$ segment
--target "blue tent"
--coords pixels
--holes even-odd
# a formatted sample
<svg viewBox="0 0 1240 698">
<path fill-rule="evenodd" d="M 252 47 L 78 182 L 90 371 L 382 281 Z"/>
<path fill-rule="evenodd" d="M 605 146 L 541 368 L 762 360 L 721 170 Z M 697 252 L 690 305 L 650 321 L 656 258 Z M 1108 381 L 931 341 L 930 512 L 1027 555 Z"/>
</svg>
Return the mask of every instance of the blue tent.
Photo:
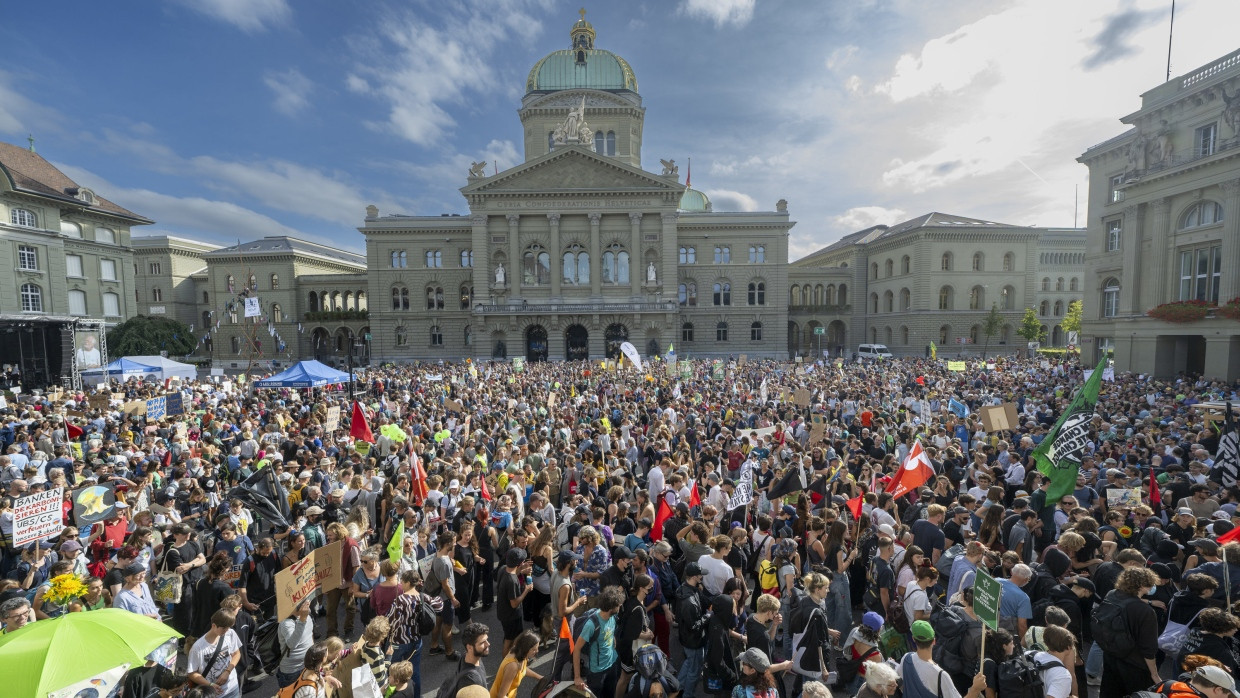
<svg viewBox="0 0 1240 698">
<path fill-rule="evenodd" d="M 345 383 L 349 382 L 349 374 L 331 368 L 317 361 L 310 360 L 298 362 L 284 371 L 254 383 L 254 387 L 258 389 L 271 388 L 306 388 L 321 387 L 327 385 Z"/>
<path fill-rule="evenodd" d="M 128 358 L 121 358 L 113 361 L 105 366 L 81 372 L 84 380 L 93 384 L 103 382 L 112 378 L 119 378 L 123 380 L 130 377 L 141 376 L 161 377 L 161 367 L 157 364 L 145 363 Z"/>
</svg>

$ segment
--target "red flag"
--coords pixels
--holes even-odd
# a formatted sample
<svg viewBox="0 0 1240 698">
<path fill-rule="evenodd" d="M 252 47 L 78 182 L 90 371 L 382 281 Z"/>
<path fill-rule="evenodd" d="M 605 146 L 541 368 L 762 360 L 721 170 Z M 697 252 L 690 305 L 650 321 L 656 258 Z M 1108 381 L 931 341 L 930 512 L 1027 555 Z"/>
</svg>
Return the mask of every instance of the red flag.
<svg viewBox="0 0 1240 698">
<path fill-rule="evenodd" d="M 856 497 L 847 501 L 846 504 L 853 516 L 854 521 L 859 520 L 863 512 L 863 496 L 859 495 Z"/>
<path fill-rule="evenodd" d="M 1152 505 L 1161 505 L 1161 494 L 1155 475 L 1153 468 L 1151 466 L 1150 479 L 1150 485 L 1149 498 Z"/>
<path fill-rule="evenodd" d="M 701 506 L 701 500 L 697 482 L 695 479 L 691 494 L 689 504 L 690 507 Z"/>
<path fill-rule="evenodd" d="M 365 415 L 359 402 L 354 401 L 351 419 L 350 430 L 350 436 L 356 439 L 372 443 L 375 441 L 373 434 L 367 422 Z"/>
<path fill-rule="evenodd" d="M 902 466 L 894 475 L 892 481 L 886 489 L 895 499 L 918 488 L 934 476 L 934 470 L 919 441 L 916 441 L 910 451 Z"/>
<path fill-rule="evenodd" d="M 423 505 L 428 495 L 429 491 L 426 481 L 426 474 L 421 465 L 420 459 L 415 456 L 412 460 L 412 474 L 411 493 L 415 504 L 419 506 Z"/>
<path fill-rule="evenodd" d="M 1218 537 L 1216 541 L 1220 546 L 1235 541 L 1240 540 L 1240 527 L 1236 527 L 1230 531 Z"/>
<path fill-rule="evenodd" d="M 84 434 L 84 430 L 70 422 L 66 422 L 66 426 L 68 437 L 71 440 L 81 438 Z"/>
<path fill-rule="evenodd" d="M 484 474 L 481 479 L 481 487 L 480 494 L 483 500 L 492 501 L 492 496 L 488 489 Z"/>
<path fill-rule="evenodd" d="M 656 542 L 662 540 L 664 523 L 671 517 L 672 511 L 664 496 L 660 495 L 658 508 L 653 527 L 650 533 L 651 540 Z"/>
</svg>

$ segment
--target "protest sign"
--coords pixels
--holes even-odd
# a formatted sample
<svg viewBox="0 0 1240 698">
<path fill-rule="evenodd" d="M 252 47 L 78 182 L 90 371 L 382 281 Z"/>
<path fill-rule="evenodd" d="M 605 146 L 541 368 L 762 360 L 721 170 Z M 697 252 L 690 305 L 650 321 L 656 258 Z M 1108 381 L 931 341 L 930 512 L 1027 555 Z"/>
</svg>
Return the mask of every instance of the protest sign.
<svg viewBox="0 0 1240 698">
<path fill-rule="evenodd" d="M 158 419 L 166 416 L 166 397 L 162 397 L 153 398 L 146 401 L 146 409 L 145 413 L 148 419 Z"/>
<path fill-rule="evenodd" d="M 171 416 L 179 415 L 184 413 L 183 396 L 180 392 L 172 393 L 165 396 L 165 416 Z"/>
<path fill-rule="evenodd" d="M 336 406 L 328 408 L 324 422 L 324 429 L 329 432 L 335 431 L 339 427 L 340 413 L 340 407 Z"/>
<path fill-rule="evenodd" d="M 1133 508 L 1141 505 L 1142 501 L 1141 492 L 1140 488 L 1132 489 L 1107 489 L 1107 498 L 1108 508 Z"/>
<path fill-rule="evenodd" d="M 63 487 L 56 488 L 31 494 L 16 500 L 13 510 L 13 545 L 17 547 L 57 534 L 64 529 L 62 507 Z"/>
<path fill-rule="evenodd" d="M 73 491 L 72 498 L 74 519 L 79 529 L 88 529 L 91 525 L 111 517 L 115 509 L 116 501 L 113 482 L 103 484 L 89 486 Z"/>
<path fill-rule="evenodd" d="M 974 612 L 984 623 L 992 629 L 998 629 L 999 610 L 1002 587 L 984 568 L 979 567 L 976 572 L 974 591 Z"/>
<path fill-rule="evenodd" d="M 947 367 L 949 371 L 958 372 L 963 372 L 967 370 L 967 363 L 964 361 L 947 361 Z"/>
<path fill-rule="evenodd" d="M 103 393 L 101 394 L 93 394 L 88 397 L 88 403 L 93 408 L 104 408 L 108 407 L 111 399 L 111 393 Z"/>
<path fill-rule="evenodd" d="M 807 407 L 810 405 L 811 397 L 811 392 L 807 389 L 801 388 L 793 391 L 793 403 L 800 407 Z"/>
<path fill-rule="evenodd" d="M 311 554 L 276 574 L 275 579 L 278 618 L 283 619 L 293 615 L 298 604 L 340 587 L 342 544 L 342 540 L 317 549 Z"/>
<path fill-rule="evenodd" d="M 135 400 L 124 403 L 122 410 L 127 416 L 143 415 L 147 413 L 147 402 L 142 400 Z"/>
<path fill-rule="evenodd" d="M 724 362 L 720 359 L 714 359 L 712 366 L 712 380 L 724 380 Z"/>
<path fill-rule="evenodd" d="M 445 399 L 444 406 L 446 411 L 454 411 L 458 413 L 464 413 L 464 408 L 462 403 L 456 400 L 449 399 Z"/>
<path fill-rule="evenodd" d="M 746 366 L 747 361 L 747 354 L 740 354 L 738 358 L 737 366 L 738 368 Z"/>
<path fill-rule="evenodd" d="M 987 406 L 980 409 L 983 425 L 987 432 L 1014 430 L 1019 427 L 1019 422 L 1015 403 L 1005 403 L 997 406 Z"/>
</svg>

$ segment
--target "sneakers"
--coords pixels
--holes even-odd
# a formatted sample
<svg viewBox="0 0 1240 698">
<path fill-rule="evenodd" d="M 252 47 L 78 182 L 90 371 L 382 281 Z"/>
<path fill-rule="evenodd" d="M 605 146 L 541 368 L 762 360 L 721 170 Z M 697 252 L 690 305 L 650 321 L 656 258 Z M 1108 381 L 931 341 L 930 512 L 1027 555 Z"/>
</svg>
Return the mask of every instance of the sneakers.
<svg viewBox="0 0 1240 698">
<path fill-rule="evenodd" d="M 429 649 L 427 653 L 430 655 L 444 654 L 444 648 L 436 646 Z"/>
</svg>

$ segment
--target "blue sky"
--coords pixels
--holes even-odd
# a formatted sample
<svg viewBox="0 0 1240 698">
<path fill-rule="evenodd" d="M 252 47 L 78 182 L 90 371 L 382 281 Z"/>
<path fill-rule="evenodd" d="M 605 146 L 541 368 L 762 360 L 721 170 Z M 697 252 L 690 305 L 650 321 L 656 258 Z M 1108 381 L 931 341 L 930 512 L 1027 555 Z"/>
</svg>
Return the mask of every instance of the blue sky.
<svg viewBox="0 0 1240 698">
<path fill-rule="evenodd" d="M 568 31 L 582 3 L 550 0 L 472 0 L 468 2 L 336 0 L 166 0 L 141 3 L 13 3 L 0 30 L 7 60 L 0 67 L 0 139 L 21 144 L 33 132 L 38 150 L 73 178 L 158 223 L 138 233 L 162 232 L 222 243 L 288 233 L 361 251 L 364 207 L 373 203 L 384 213 L 466 213 L 460 193 L 470 161 L 485 159 L 505 168 L 523 160 L 517 109 L 529 68 L 541 55 L 568 46 Z M 936 210 L 1016 224 L 1072 226 L 1074 186 L 1084 193 L 1086 171 L 1073 160 L 1086 148 L 1124 130 L 1117 118 L 1139 107 L 1139 94 L 1163 82 L 1170 0 L 1125 2 L 1096 0 L 660 0 L 585 5 L 602 47 L 625 57 L 634 68 L 647 111 L 642 165 L 657 171 L 659 158 L 693 159 L 693 184 L 712 196 L 716 210 L 769 210 L 786 197 L 796 222 L 789 248 L 795 258 L 862 227 Z M 1177 76 L 1235 50 L 1240 5 L 1232 0 L 1178 0 L 1171 72 Z"/>
</svg>

